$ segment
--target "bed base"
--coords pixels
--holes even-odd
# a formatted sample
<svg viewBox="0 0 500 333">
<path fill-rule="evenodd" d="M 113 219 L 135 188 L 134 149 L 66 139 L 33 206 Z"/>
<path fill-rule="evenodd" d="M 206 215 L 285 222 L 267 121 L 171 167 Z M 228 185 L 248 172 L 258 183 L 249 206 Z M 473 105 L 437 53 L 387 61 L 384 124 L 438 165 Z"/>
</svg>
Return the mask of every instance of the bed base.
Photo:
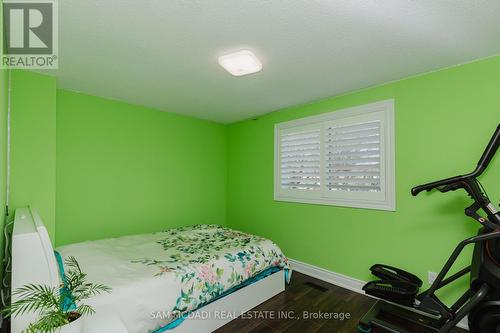
<svg viewBox="0 0 500 333">
<path fill-rule="evenodd" d="M 166 331 L 165 333 L 194 333 L 211 332 L 225 325 L 243 313 L 248 311 L 272 297 L 284 291 L 285 285 L 284 271 L 282 270 L 252 284 L 242 288 L 195 311 L 182 323 L 177 327 L 171 330 Z"/>
</svg>

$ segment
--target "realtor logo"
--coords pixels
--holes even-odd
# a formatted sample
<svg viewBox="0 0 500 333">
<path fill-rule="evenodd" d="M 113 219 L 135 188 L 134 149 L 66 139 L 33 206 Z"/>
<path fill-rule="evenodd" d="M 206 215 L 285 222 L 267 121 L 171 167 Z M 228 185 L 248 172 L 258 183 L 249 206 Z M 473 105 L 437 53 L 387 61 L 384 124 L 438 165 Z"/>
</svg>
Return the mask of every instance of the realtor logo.
<svg viewBox="0 0 500 333">
<path fill-rule="evenodd" d="M 56 69 L 58 66 L 57 2 L 54 0 L 36 1 L 4 0 L 3 5 L 3 31 L 1 68 L 8 68 L 41 69 Z"/>
</svg>

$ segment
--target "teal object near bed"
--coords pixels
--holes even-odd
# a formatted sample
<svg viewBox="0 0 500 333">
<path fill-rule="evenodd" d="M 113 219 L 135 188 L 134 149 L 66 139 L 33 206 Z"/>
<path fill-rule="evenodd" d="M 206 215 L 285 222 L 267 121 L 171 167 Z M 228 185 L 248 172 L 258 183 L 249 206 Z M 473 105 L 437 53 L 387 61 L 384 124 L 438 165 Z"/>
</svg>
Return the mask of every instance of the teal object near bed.
<svg viewBox="0 0 500 333">
<path fill-rule="evenodd" d="M 60 277 L 62 281 L 62 286 L 60 289 L 60 293 L 62 297 L 61 309 L 64 311 L 72 311 L 78 309 L 75 303 L 70 290 L 68 287 L 68 282 L 66 278 L 63 260 L 59 252 L 54 251 L 54 255 L 55 255 L 59 270 Z"/>
</svg>

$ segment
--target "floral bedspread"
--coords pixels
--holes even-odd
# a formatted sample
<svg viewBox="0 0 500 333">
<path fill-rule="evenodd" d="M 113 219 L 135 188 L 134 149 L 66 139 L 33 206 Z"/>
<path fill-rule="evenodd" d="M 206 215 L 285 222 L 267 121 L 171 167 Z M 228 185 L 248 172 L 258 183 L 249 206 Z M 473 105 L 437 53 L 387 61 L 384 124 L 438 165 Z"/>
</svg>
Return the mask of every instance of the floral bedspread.
<svg viewBox="0 0 500 333">
<path fill-rule="evenodd" d="M 94 307 L 96 314 L 85 319 L 94 323 L 100 320 L 104 323 L 112 317 L 118 317 L 130 333 L 148 333 L 176 323 L 180 315 L 195 310 L 272 267 L 288 269 L 287 260 L 277 245 L 267 239 L 216 225 L 198 225 L 187 227 L 182 227 L 161 232 L 85 242 L 63 246 L 56 249 L 64 259 L 74 255 L 90 282 L 100 283 L 112 288 L 112 293 L 99 295 L 89 300 L 88 304 Z M 170 314 L 166 318 L 163 313 Z"/>
<path fill-rule="evenodd" d="M 276 244 L 267 239 L 216 225 L 197 225 L 169 230 L 163 233 L 164 237 L 158 243 L 168 255 L 168 259 L 161 260 L 153 258 L 146 258 L 132 262 L 157 267 L 157 276 L 173 272 L 182 283 L 181 294 L 173 311 L 183 312 L 194 310 L 248 279 L 262 272 L 270 267 L 277 266 L 284 269 L 289 269 L 287 259 Z"/>
</svg>

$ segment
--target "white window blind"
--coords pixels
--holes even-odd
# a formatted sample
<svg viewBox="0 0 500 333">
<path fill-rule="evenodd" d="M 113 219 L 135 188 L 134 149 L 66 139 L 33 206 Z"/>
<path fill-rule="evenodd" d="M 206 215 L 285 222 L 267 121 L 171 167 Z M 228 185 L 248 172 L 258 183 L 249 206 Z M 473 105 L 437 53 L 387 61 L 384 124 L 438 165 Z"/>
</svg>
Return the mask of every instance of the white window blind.
<svg viewBox="0 0 500 333">
<path fill-rule="evenodd" d="M 280 157 L 281 165 L 281 186 L 285 189 L 295 189 L 314 190 L 320 188 L 320 130 L 315 129 L 303 131 L 293 132 L 288 134 L 284 134 L 280 139 L 281 153 Z"/>
<path fill-rule="evenodd" d="M 380 180 L 380 120 L 363 122 L 346 125 L 330 126 L 326 129 L 326 169 L 327 173 L 326 178 L 328 190 L 335 191 L 362 192 L 380 192 L 381 188 Z"/>
<path fill-rule="evenodd" d="M 275 200 L 391 210 L 395 210 L 394 186 L 394 100 L 375 103 L 278 124 L 275 128 Z"/>
</svg>

